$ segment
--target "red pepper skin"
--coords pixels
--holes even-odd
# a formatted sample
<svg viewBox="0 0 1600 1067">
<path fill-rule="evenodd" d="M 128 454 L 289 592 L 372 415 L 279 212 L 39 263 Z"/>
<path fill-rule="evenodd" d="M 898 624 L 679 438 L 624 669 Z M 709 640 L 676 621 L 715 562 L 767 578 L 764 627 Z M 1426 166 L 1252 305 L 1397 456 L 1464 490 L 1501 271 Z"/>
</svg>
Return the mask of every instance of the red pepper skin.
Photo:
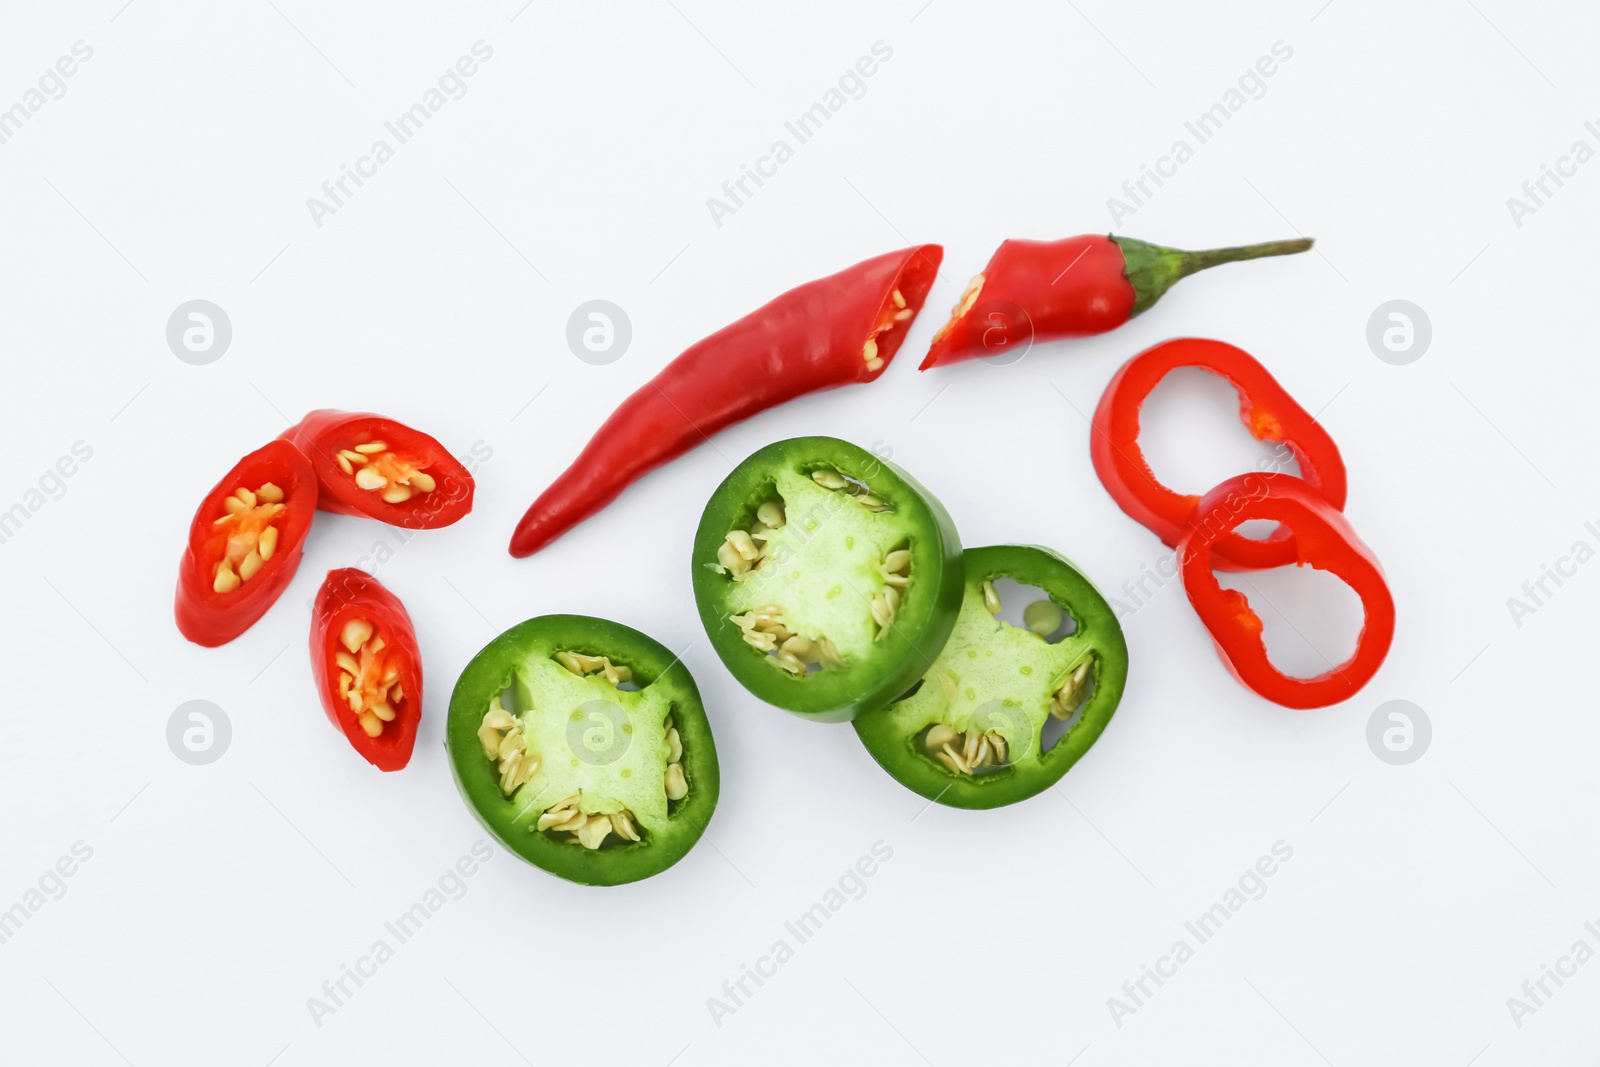
<svg viewBox="0 0 1600 1067">
<path fill-rule="evenodd" d="M 1348 699 L 1368 683 L 1386 658 L 1395 632 L 1395 605 L 1379 562 L 1341 514 L 1300 479 L 1280 473 L 1238 475 L 1210 491 L 1199 503 L 1200 520 L 1179 546 L 1180 572 L 1187 597 L 1212 637 L 1222 661 L 1241 683 L 1267 700 L 1292 709 L 1322 707 Z M 1263 624 L 1241 592 L 1221 588 L 1213 571 L 1213 548 L 1217 534 L 1252 519 L 1272 519 L 1294 530 L 1295 564 L 1331 572 L 1351 587 L 1362 600 L 1366 618 L 1353 655 L 1344 663 L 1313 679 L 1286 677 L 1269 662 L 1262 637 Z"/>
<path fill-rule="evenodd" d="M 642 475 L 692 449 L 726 426 L 800 396 L 833 387 L 873 381 L 886 370 L 931 287 L 943 254 L 942 246 L 927 244 L 877 256 L 830 276 L 797 287 L 688 348 L 616 409 L 570 466 L 532 503 L 514 532 L 509 552 L 518 558 L 530 555 L 602 508 Z M 896 310 L 890 294 L 898 288 L 914 316 L 879 335 L 875 333 L 885 315 Z M 869 367 L 862 356 L 868 339 L 876 339 L 881 366 Z"/>
<path fill-rule="evenodd" d="M 969 313 L 954 317 L 937 333 L 919 370 L 988 355 L 997 355 L 1027 341 L 1105 333 L 1126 323 L 1133 316 L 1136 292 L 1125 274 L 1125 258 L 1119 245 L 1107 235 L 1083 235 L 1050 242 L 1014 239 L 1003 242 L 983 270 L 983 285 Z"/>
<path fill-rule="evenodd" d="M 1091 454 L 1099 478 L 1122 510 L 1174 548 L 1192 528 L 1200 498 L 1192 494 L 1180 494 L 1159 483 L 1139 447 L 1140 410 L 1148 395 L 1165 376 L 1177 368 L 1195 367 L 1225 378 L 1239 391 L 1241 421 L 1256 439 L 1285 443 L 1296 458 L 1306 485 L 1336 510 L 1343 510 L 1347 492 L 1346 470 L 1337 447 L 1324 428 L 1289 395 L 1262 364 L 1240 348 L 1213 339 L 1183 338 L 1161 343 L 1133 357 L 1117 371 L 1103 394 L 1092 421 Z M 1228 533 L 1217 538 L 1212 548 L 1219 570 L 1248 570 L 1286 565 L 1297 559 L 1291 531 L 1281 526 L 1264 540 Z"/>
<path fill-rule="evenodd" d="M 404 769 L 412 756 L 423 704 L 422 664 L 413 625 L 401 601 L 369 574 L 353 567 L 330 571 L 315 599 L 310 634 L 311 667 L 323 708 L 332 724 L 341 730 L 357 753 L 382 772 Z M 386 643 L 384 655 L 393 657 L 403 694 L 394 720 L 386 724 L 377 738 L 368 737 L 346 701 L 337 695 L 340 670 L 334 657 L 343 647 L 339 640 L 345 622 L 354 618 L 367 619 Z"/>
<path fill-rule="evenodd" d="M 311 412 L 280 436 L 298 446 L 310 459 L 320 487 L 319 509 L 332 513 L 363 516 L 408 529 L 430 529 L 449 526 L 471 512 L 476 483 L 463 465 L 435 438 L 400 422 L 375 414 L 322 409 Z M 414 494 L 411 499 L 394 505 L 383 501 L 378 492 L 362 488 L 338 466 L 336 456 L 340 449 L 375 440 L 385 441 L 393 452 L 406 457 L 433 477 L 436 483 L 433 492 Z"/>
<path fill-rule="evenodd" d="M 299 564 L 305 539 L 316 509 L 318 488 L 310 462 L 294 445 L 278 439 L 245 456 L 206 494 L 192 521 L 186 549 L 181 560 L 174 610 L 178 629 L 189 641 L 205 647 L 215 647 L 228 643 L 252 626 L 286 590 Z M 213 590 L 214 568 L 223 557 L 228 535 L 218 531 L 214 521 L 225 514 L 224 501 L 242 486 L 253 490 L 270 481 L 284 491 L 284 510 L 275 525 L 279 530 L 277 549 L 254 577 L 230 593 L 220 595 Z"/>
<path fill-rule="evenodd" d="M 970 285 L 949 321 L 937 332 L 920 370 L 974 358 L 1007 354 L 1030 342 L 1099 334 L 1115 329 L 1149 308 L 1177 282 L 1191 274 L 1222 263 L 1302 252 L 1313 246 L 1310 238 L 1190 252 L 1151 244 L 1136 239 L 1105 235 L 1083 235 L 1055 241 L 1009 240 L 1002 243 L 973 285 L 982 284 L 974 296 Z"/>
</svg>

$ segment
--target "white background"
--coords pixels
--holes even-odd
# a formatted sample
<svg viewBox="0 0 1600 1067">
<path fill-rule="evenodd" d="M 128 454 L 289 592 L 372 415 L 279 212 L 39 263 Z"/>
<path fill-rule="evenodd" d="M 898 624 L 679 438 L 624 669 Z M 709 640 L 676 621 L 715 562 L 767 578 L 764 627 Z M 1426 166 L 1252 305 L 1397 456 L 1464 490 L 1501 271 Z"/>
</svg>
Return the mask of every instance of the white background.
<svg viewBox="0 0 1600 1067">
<path fill-rule="evenodd" d="M 791 8 L 676 0 L 625 5 L 204 3 L 107 0 L 8 8 L 0 22 L 0 108 L 16 102 L 79 39 L 94 56 L 1 150 L 0 511 L 17 502 L 80 439 L 94 454 L 0 549 L 6 708 L 0 719 L 0 908 L 10 907 L 78 840 L 94 854 L 0 951 L 0 1058 L 9 1064 L 646 1063 L 1016 1063 L 1505 1064 L 1594 1062 L 1600 963 L 1589 962 L 1519 1025 L 1506 1003 L 1600 921 L 1593 638 L 1600 565 L 1585 565 L 1518 627 L 1506 601 L 1593 531 L 1593 340 L 1576 322 L 1593 302 L 1597 164 L 1516 225 L 1505 201 L 1566 151 L 1596 113 L 1592 7 L 1483 0 L 1181 3 L 830 3 Z M 1220 337 L 1253 351 L 1334 435 L 1350 469 L 1349 517 L 1385 564 L 1400 612 L 1393 654 L 1361 695 L 1339 707 L 1293 712 L 1260 701 L 1229 678 L 1174 581 L 1125 621 L 1133 672 L 1113 725 L 1056 790 L 999 812 L 931 810 L 877 769 L 848 728 L 808 725 L 753 700 L 721 669 L 692 608 L 687 551 L 699 508 L 734 459 L 798 433 L 878 442 L 945 501 L 967 544 L 1038 542 L 1066 551 L 1110 594 L 1164 554 L 1097 484 L 1084 419 L 1122 359 L 1181 333 Z M 717 732 L 724 792 L 706 840 L 667 875 L 609 892 L 562 883 L 501 851 L 343 1007 L 316 1026 L 306 1005 L 484 835 L 456 795 L 441 746 L 448 693 L 463 664 L 499 629 L 549 611 L 613 617 L 684 651 Z M 469 520 L 416 538 L 375 570 L 417 620 L 429 687 L 411 767 L 382 776 L 357 759 L 317 706 L 306 653 L 307 603 L 328 568 L 361 563 L 391 532 L 369 521 L 319 516 L 295 584 L 258 626 L 217 651 L 186 644 L 170 620 L 176 564 L 197 499 L 240 456 L 317 406 L 378 410 L 428 430 L 458 452 L 489 446 Z M 907 345 L 879 383 L 805 399 L 724 432 L 531 560 L 506 555 L 512 524 L 615 405 L 689 343 L 799 282 L 921 240 L 946 244 L 946 267 Z M 942 315 L 1000 240 L 1109 230 L 1108 202 L 1281 39 L 1294 56 L 1117 231 L 1186 248 L 1313 234 L 1319 253 L 1195 277 L 1127 328 L 1097 339 L 1038 346 L 1016 366 L 915 370 Z M 1146 444 L 1164 478 L 1197 491 L 1259 460 L 1225 388 L 1187 378 L 1156 395 Z M 1257 576 L 1275 654 L 1302 670 L 1349 651 L 1359 612 L 1315 576 Z M 305 204 L 480 39 L 494 58 L 341 209 L 315 226 Z M 719 228 L 705 205 L 880 39 L 894 55 L 789 163 Z M 1119 1026 L 1108 1003 L 1280 839 L 1294 851 L 1267 887 Z M 736 1013 L 715 1023 L 707 1005 L 879 840 L 894 857 Z M 633 345 L 609 367 L 580 363 L 564 342 L 568 314 L 593 297 L 627 309 Z M 1409 767 L 1380 762 L 1365 740 L 1368 717 L 1389 699 L 1414 700 L 1433 722 L 1432 747 Z M 227 310 L 235 339 L 214 365 L 180 363 L 163 335 L 173 308 L 201 297 Z M 225 708 L 234 736 L 222 760 L 193 768 L 167 749 L 166 720 L 191 698 Z M 1407 367 L 1379 361 L 1364 336 L 1373 309 L 1402 297 L 1431 317 L 1433 345 Z"/>
</svg>

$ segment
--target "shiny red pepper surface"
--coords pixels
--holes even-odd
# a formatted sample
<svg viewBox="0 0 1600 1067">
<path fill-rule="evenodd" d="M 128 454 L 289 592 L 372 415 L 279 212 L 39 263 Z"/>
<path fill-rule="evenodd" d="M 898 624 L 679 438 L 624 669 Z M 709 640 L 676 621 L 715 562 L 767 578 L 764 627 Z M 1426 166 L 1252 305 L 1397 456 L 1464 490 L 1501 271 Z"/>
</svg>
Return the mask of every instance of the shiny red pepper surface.
<svg viewBox="0 0 1600 1067">
<path fill-rule="evenodd" d="M 1370 681 L 1387 656 L 1395 631 L 1395 604 L 1377 558 L 1355 533 L 1342 514 L 1297 477 L 1279 473 L 1241 475 L 1223 482 L 1200 500 L 1197 523 L 1179 545 L 1180 572 L 1187 597 L 1208 630 L 1225 665 L 1241 683 L 1269 701 L 1291 708 L 1316 708 L 1348 700 Z M 1361 600 L 1366 617 L 1352 657 L 1321 675 L 1307 679 L 1288 677 L 1270 663 L 1263 640 L 1263 624 L 1242 592 L 1221 588 L 1214 573 L 1213 547 L 1219 536 L 1252 519 L 1270 519 L 1294 531 L 1295 564 L 1326 571 L 1346 582 Z"/>
<path fill-rule="evenodd" d="M 688 348 L 615 410 L 575 460 L 535 501 L 517 526 L 509 549 L 514 557 L 530 555 L 605 506 L 642 475 L 692 449 L 726 426 L 805 394 L 846 384 L 871 382 L 881 375 L 898 349 L 934 281 L 943 251 L 939 245 L 922 245 L 874 257 L 831 276 L 799 286 Z"/>
<path fill-rule="evenodd" d="M 972 280 L 948 320 L 936 334 L 920 370 L 981 357 L 1011 362 L 1033 342 L 1103 333 L 1119 327 L 1154 304 L 1175 283 L 1190 274 L 1222 263 L 1303 252 L 1313 245 L 1309 238 L 1203 251 L 1185 251 L 1109 235 L 1082 235 L 1055 241 L 1005 240 L 982 272 Z"/>
</svg>

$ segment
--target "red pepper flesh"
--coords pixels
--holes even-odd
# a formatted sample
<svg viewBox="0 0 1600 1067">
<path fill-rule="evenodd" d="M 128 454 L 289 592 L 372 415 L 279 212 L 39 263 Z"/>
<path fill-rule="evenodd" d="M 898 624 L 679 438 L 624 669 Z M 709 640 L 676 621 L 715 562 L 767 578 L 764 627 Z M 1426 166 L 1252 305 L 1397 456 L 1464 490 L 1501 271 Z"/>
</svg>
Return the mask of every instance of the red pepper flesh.
<svg viewBox="0 0 1600 1067">
<path fill-rule="evenodd" d="M 292 444 L 278 439 L 245 456 L 207 493 L 192 519 L 186 550 L 181 560 L 174 610 L 177 627 L 189 641 L 213 648 L 233 640 L 255 623 L 280 596 L 295 574 L 318 501 L 317 481 L 308 459 Z"/>
<path fill-rule="evenodd" d="M 1338 511 L 1300 479 L 1280 473 L 1238 475 L 1211 490 L 1199 503 L 1200 520 L 1179 545 L 1180 571 L 1186 595 L 1212 637 L 1222 661 L 1241 683 L 1267 700 L 1291 708 L 1319 708 L 1348 699 L 1369 682 L 1386 658 L 1395 631 L 1395 605 L 1379 562 Z M 1334 574 L 1352 588 L 1361 599 L 1366 617 L 1353 654 L 1348 660 L 1316 678 L 1303 679 L 1286 676 L 1269 662 L 1262 636 L 1263 624 L 1241 592 L 1221 588 L 1214 573 L 1213 547 L 1219 535 L 1250 519 L 1269 519 L 1294 530 L 1295 562 Z"/>
<path fill-rule="evenodd" d="M 934 280 L 944 250 L 931 243 L 877 256 L 833 275 L 797 287 L 688 348 L 616 409 L 570 466 L 534 502 L 515 529 L 510 548 L 512 556 L 527 557 L 609 503 L 640 476 L 694 448 L 724 427 L 799 396 L 842 385 L 871 382 L 882 374 L 903 341 Z"/>
<path fill-rule="evenodd" d="M 1302 252 L 1312 247 L 1310 238 L 1204 251 L 1185 251 L 1109 235 L 1083 235 L 1055 241 L 1009 240 L 1003 242 L 981 274 L 973 279 L 947 321 L 937 332 L 920 370 L 974 358 L 1007 354 L 1032 341 L 1099 334 L 1117 328 L 1153 305 L 1172 285 L 1188 275 L 1222 263 Z"/>
<path fill-rule="evenodd" d="M 416 637 L 409 615 L 400 600 L 370 575 L 354 567 L 330 571 L 315 598 L 310 636 L 311 667 L 325 713 L 360 755 L 381 772 L 405 768 L 412 754 L 423 705 L 422 665 Z"/>
<path fill-rule="evenodd" d="M 476 486 L 470 472 L 434 437 L 381 415 L 324 409 L 313 411 L 280 436 L 296 444 L 310 459 L 320 486 L 319 508 L 327 512 L 368 517 L 410 529 L 433 529 L 453 524 L 471 511 Z"/>
<path fill-rule="evenodd" d="M 1343 510 L 1347 492 L 1346 470 L 1337 447 L 1324 428 L 1289 395 L 1261 363 L 1236 346 L 1209 339 L 1183 338 L 1161 343 L 1133 357 L 1116 372 L 1101 398 L 1092 422 L 1091 455 L 1099 478 L 1122 510 L 1174 548 L 1188 533 L 1197 514 L 1198 495 L 1178 493 L 1158 482 L 1139 445 L 1141 407 L 1151 392 L 1173 370 L 1186 367 L 1202 369 L 1228 380 L 1239 393 L 1241 420 L 1255 439 L 1285 443 L 1297 460 L 1306 485 L 1336 510 Z M 1256 569 L 1286 565 L 1297 558 L 1291 531 L 1281 526 L 1263 540 L 1226 532 L 1217 538 L 1212 548 L 1220 570 Z"/>
</svg>

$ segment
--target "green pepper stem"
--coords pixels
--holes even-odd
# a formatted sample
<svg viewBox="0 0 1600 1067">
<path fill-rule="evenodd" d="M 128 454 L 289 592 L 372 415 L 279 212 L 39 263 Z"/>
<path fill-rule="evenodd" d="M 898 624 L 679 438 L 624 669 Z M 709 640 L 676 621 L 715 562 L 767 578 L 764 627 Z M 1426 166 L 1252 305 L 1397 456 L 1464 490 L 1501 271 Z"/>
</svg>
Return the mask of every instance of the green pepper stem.
<svg viewBox="0 0 1600 1067">
<path fill-rule="evenodd" d="M 1314 242 L 1312 238 L 1300 238 L 1209 250 L 1191 251 L 1164 247 L 1130 238 L 1111 236 L 1124 253 L 1124 275 L 1134 288 L 1135 302 L 1129 317 L 1138 315 L 1149 308 L 1178 281 L 1190 275 L 1217 265 L 1252 259 L 1297 254 L 1311 249 Z"/>
<path fill-rule="evenodd" d="M 1310 250 L 1315 242 L 1310 238 L 1296 238 L 1234 247 L 1206 250 L 1180 252 L 1182 263 L 1182 277 L 1221 264 L 1253 259 L 1296 254 Z"/>
</svg>

